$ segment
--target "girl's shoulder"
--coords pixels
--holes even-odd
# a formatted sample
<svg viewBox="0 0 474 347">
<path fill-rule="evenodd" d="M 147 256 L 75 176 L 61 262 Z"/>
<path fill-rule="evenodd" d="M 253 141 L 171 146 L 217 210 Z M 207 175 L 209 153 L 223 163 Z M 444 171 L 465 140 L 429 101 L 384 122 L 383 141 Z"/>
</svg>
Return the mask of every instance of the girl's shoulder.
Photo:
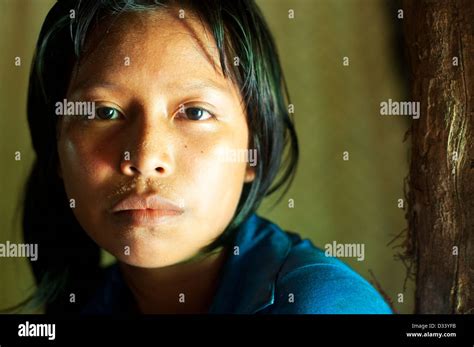
<svg viewBox="0 0 474 347">
<path fill-rule="evenodd" d="M 361 276 L 336 257 L 328 256 L 326 252 L 314 246 L 311 241 L 302 239 L 297 233 L 284 231 L 275 224 L 263 218 L 253 215 L 245 224 L 236 239 L 236 243 L 244 257 L 235 259 L 234 265 L 246 276 L 239 276 L 242 282 L 239 286 L 244 291 L 243 296 L 249 291 L 262 298 L 260 301 L 253 299 L 253 312 L 290 314 L 297 313 L 391 313 L 391 310 L 379 293 Z M 250 306 L 242 311 L 252 311 Z"/>
</svg>

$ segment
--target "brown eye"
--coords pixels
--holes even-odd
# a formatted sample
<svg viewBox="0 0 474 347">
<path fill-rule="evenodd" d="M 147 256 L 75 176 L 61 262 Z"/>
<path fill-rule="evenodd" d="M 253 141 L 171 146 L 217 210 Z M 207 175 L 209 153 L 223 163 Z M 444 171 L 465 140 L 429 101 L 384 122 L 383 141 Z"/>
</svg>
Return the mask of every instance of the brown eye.
<svg viewBox="0 0 474 347">
<path fill-rule="evenodd" d="M 184 110 L 186 111 L 184 112 L 186 116 L 189 120 L 197 121 L 200 120 L 206 120 L 213 117 L 214 116 L 207 111 L 207 110 L 197 107 L 190 107 Z"/>
<path fill-rule="evenodd" d="M 100 107 L 96 109 L 96 116 L 98 119 L 105 120 L 113 120 L 118 119 L 121 117 L 121 113 L 116 109 L 111 107 Z"/>
</svg>

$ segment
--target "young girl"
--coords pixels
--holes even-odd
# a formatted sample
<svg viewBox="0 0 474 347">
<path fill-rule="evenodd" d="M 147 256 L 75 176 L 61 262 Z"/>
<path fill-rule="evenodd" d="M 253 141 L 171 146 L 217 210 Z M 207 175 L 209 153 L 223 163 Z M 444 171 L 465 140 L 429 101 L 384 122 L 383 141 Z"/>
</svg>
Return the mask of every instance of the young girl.
<svg viewBox="0 0 474 347">
<path fill-rule="evenodd" d="M 26 189 L 23 223 L 25 242 L 39 244 L 39 259 L 31 264 L 39 288 L 30 303 L 46 306 L 46 312 L 118 313 L 391 313 L 389 307 L 370 285 L 341 261 L 328 257 L 310 243 L 253 214 L 264 197 L 290 184 L 294 176 L 298 157 L 298 147 L 294 126 L 287 109 L 289 102 L 284 79 L 273 39 L 257 6 L 250 0 L 162 1 L 140 0 L 67 0 L 57 2 L 48 14 L 40 34 L 31 74 L 28 101 L 28 119 L 36 158 Z M 100 268 L 100 247 L 116 257 L 117 263 L 104 270 Z"/>
</svg>

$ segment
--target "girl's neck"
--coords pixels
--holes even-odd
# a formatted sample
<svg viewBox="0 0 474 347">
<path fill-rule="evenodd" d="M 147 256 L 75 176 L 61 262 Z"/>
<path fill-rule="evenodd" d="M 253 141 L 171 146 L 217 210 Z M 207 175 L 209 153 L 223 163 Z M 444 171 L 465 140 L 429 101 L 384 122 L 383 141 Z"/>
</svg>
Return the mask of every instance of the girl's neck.
<svg viewBox="0 0 474 347">
<path fill-rule="evenodd" d="M 120 263 L 120 267 L 125 281 L 133 294 L 137 308 L 142 313 L 206 313 L 212 303 L 218 284 L 221 270 L 226 258 L 226 249 L 222 248 L 198 259 L 162 268 L 142 268 Z"/>
</svg>

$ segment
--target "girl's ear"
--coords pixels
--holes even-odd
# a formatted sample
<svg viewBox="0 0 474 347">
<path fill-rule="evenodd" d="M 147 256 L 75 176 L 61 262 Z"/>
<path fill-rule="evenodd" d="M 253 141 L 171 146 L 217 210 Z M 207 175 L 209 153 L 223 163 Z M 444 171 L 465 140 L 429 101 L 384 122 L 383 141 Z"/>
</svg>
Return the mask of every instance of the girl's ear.
<svg viewBox="0 0 474 347">
<path fill-rule="evenodd" d="M 255 178 L 255 168 L 249 165 L 247 165 L 244 181 L 245 183 L 249 183 L 252 182 Z"/>
</svg>

